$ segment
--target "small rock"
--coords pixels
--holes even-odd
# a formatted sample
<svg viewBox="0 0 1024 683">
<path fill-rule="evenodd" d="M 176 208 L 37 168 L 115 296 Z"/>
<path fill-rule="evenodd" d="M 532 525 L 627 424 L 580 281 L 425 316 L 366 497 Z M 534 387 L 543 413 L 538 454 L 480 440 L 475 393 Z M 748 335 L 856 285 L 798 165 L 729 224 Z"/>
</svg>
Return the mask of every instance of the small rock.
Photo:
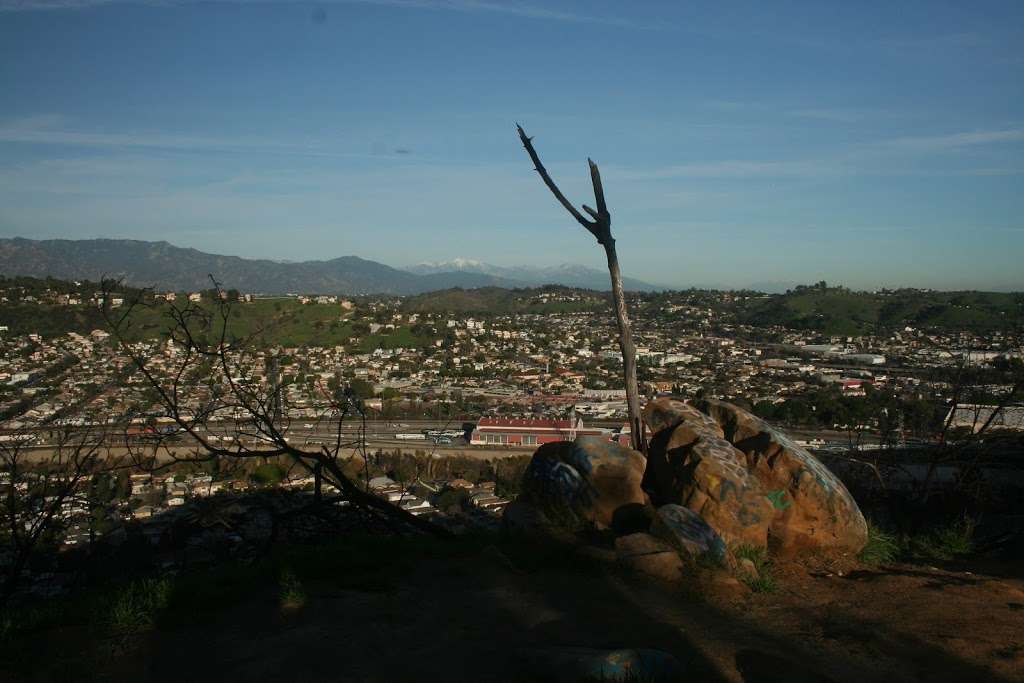
<svg viewBox="0 0 1024 683">
<path fill-rule="evenodd" d="M 577 554 L 583 558 L 601 563 L 610 564 L 616 562 L 617 556 L 614 551 L 604 548 L 591 545 L 583 545 L 576 550 Z"/>
<path fill-rule="evenodd" d="M 615 539 L 616 555 L 620 564 L 630 571 L 663 581 L 674 582 L 681 578 L 684 570 L 684 562 L 675 549 L 660 539 L 645 533 L 635 533 Z"/>
<path fill-rule="evenodd" d="M 751 592 L 748 586 L 733 576 L 724 571 L 714 571 L 705 576 L 701 582 L 702 592 L 706 599 L 713 602 L 735 602 L 743 599 Z"/>
<path fill-rule="evenodd" d="M 742 558 L 737 561 L 737 571 L 747 576 L 755 579 L 759 578 L 759 573 L 753 562 L 747 558 Z"/>
</svg>

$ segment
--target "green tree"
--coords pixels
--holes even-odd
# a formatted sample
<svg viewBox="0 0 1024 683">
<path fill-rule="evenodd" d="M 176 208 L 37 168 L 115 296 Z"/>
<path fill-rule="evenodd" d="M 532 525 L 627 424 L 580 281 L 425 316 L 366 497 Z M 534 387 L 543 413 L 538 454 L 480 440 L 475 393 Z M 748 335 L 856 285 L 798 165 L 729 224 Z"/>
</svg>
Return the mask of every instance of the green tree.
<svg viewBox="0 0 1024 683">
<path fill-rule="evenodd" d="M 263 486 L 273 486 L 281 482 L 284 478 L 286 474 L 284 468 L 275 463 L 265 463 L 258 466 L 251 475 L 251 479 L 257 484 Z"/>
<path fill-rule="evenodd" d="M 375 393 L 374 385 L 369 381 L 361 379 L 353 379 L 349 385 L 353 392 L 357 397 L 365 399 L 374 397 Z"/>
</svg>

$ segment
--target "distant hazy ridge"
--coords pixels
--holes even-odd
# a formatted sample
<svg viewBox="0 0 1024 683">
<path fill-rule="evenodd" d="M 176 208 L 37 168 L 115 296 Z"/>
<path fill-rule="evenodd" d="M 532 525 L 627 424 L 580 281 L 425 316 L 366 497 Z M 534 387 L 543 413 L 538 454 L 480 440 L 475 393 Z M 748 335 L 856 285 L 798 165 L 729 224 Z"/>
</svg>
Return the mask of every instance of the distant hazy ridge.
<svg viewBox="0 0 1024 683">
<path fill-rule="evenodd" d="M 608 290 L 608 274 L 601 271 L 573 265 L 544 268 L 500 268 L 463 260 L 441 265 L 421 266 L 410 272 L 354 256 L 344 256 L 330 260 L 289 263 L 210 254 L 193 249 L 176 247 L 168 243 L 110 239 L 37 241 L 22 238 L 0 239 L 0 274 L 10 276 L 52 277 L 70 280 L 85 279 L 97 281 L 103 277 L 123 278 L 127 284 L 177 290 L 209 289 L 212 274 L 226 287 L 251 292 L 274 294 L 292 293 L 357 294 L 414 294 L 456 287 L 528 287 L 543 284 L 554 284 Z M 627 278 L 627 289 L 652 290 L 655 286 Z"/>
</svg>

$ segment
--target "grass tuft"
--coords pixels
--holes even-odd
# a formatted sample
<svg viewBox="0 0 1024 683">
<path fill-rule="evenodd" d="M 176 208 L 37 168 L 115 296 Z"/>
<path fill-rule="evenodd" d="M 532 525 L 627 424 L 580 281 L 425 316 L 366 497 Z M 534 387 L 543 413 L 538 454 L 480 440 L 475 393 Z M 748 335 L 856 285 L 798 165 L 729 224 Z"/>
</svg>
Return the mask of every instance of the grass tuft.
<svg viewBox="0 0 1024 683">
<path fill-rule="evenodd" d="M 170 601 L 173 585 L 171 579 L 164 577 L 138 580 L 127 585 L 114 595 L 106 610 L 104 621 L 114 632 L 129 632 L 142 630 L 152 627 L 160 613 L 165 609 Z"/>
<path fill-rule="evenodd" d="M 6 607 L 0 611 L 0 643 L 4 643 L 25 634 L 51 627 L 54 623 L 59 623 L 65 614 L 59 603 L 53 602 L 39 606 L 22 606 Z"/>
<path fill-rule="evenodd" d="M 951 524 L 937 528 L 929 533 L 911 538 L 908 544 L 910 553 L 913 557 L 921 559 L 945 561 L 971 554 L 974 546 L 973 540 L 975 521 L 965 516 Z"/>
<path fill-rule="evenodd" d="M 307 601 L 307 595 L 301 581 L 298 577 L 291 569 L 286 568 L 282 570 L 279 581 L 279 596 L 281 608 L 286 611 L 296 611 L 304 607 Z"/>
<path fill-rule="evenodd" d="M 892 562 L 900 555 L 900 546 L 897 538 L 892 534 L 886 532 L 869 519 L 867 523 L 868 531 L 868 539 L 867 543 L 858 556 L 859 561 L 867 565 L 875 566 Z"/>
<path fill-rule="evenodd" d="M 975 523 L 971 518 L 965 516 L 952 523 L 932 528 L 913 535 L 895 535 L 887 532 L 872 522 L 868 521 L 868 542 L 858 557 L 864 564 L 874 566 L 893 562 L 902 559 L 913 562 L 923 562 L 946 561 L 969 555 L 973 551 L 974 545 L 973 539 Z"/>
<path fill-rule="evenodd" d="M 739 545 L 733 551 L 737 560 L 749 560 L 753 565 L 756 571 L 756 576 L 740 570 L 738 578 L 755 593 L 773 593 L 777 588 L 777 583 L 773 571 L 773 564 L 765 548 L 747 545 Z"/>
</svg>

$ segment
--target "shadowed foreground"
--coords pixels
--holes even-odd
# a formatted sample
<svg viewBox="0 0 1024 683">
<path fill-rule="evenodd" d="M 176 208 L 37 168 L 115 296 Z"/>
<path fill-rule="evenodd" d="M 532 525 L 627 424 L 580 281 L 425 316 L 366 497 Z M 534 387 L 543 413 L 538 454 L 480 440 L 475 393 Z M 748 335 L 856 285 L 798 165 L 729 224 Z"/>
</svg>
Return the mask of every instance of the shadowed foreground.
<svg viewBox="0 0 1024 683">
<path fill-rule="evenodd" d="M 558 549 L 481 540 L 445 542 L 386 538 L 341 540 L 327 547 L 290 548 L 264 564 L 219 569 L 178 578 L 166 607 L 149 623 L 98 628 L 95 621 L 52 628 L 8 644 L 0 674 L 2 680 L 251 681 L 543 681 L 545 668 L 537 653 L 558 645 L 597 648 L 657 648 L 673 654 L 690 673 L 686 680 L 761 681 L 1024 680 L 1024 581 L 913 565 L 857 570 L 842 577 L 823 568 L 780 567 L 773 593 L 718 596 L 694 588 L 651 585 L 622 574 L 611 564 Z"/>
</svg>

